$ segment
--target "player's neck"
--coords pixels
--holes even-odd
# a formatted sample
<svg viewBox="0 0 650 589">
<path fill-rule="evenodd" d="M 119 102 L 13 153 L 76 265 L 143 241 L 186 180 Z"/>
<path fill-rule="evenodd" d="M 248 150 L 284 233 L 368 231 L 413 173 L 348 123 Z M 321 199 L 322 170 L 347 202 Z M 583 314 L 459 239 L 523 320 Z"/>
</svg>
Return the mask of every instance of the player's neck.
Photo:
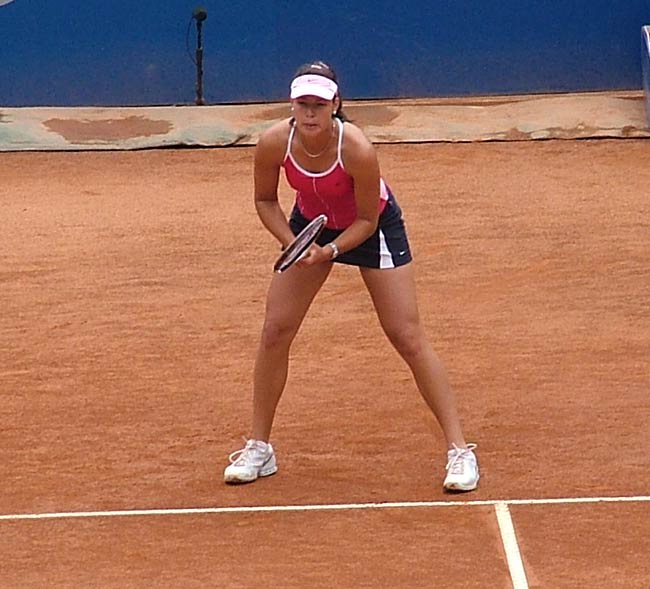
<svg viewBox="0 0 650 589">
<path fill-rule="evenodd" d="M 302 152 L 308 157 L 312 159 L 316 159 L 326 154 L 332 145 L 336 132 L 335 121 L 332 119 L 332 123 L 328 130 L 323 132 L 316 136 L 307 140 L 298 131 L 297 134 L 298 142 Z"/>
</svg>

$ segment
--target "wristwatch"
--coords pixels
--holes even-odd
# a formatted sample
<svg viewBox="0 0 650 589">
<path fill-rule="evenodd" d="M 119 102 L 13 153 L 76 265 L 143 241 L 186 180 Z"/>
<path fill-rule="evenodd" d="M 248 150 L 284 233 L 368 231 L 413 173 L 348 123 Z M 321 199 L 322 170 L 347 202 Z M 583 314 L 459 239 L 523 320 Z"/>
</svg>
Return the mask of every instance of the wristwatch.
<svg viewBox="0 0 650 589">
<path fill-rule="evenodd" d="M 335 242 L 331 241 L 326 245 L 331 248 L 332 252 L 331 260 L 333 260 L 338 257 L 340 252 L 338 247 Z"/>
</svg>

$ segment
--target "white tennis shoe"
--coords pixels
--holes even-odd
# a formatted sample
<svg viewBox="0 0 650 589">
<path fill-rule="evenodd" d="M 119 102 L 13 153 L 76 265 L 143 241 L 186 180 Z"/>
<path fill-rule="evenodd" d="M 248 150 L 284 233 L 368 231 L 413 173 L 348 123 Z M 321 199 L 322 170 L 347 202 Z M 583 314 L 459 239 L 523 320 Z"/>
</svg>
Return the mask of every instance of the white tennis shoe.
<svg viewBox="0 0 650 589">
<path fill-rule="evenodd" d="M 473 451 L 477 447 L 476 444 L 468 444 L 466 448 L 460 448 L 453 444 L 447 455 L 448 460 L 446 467 L 447 474 L 444 480 L 443 486 L 446 491 L 471 491 L 477 488 L 480 476 L 477 459 Z"/>
<path fill-rule="evenodd" d="M 247 440 L 244 448 L 232 453 L 229 458 L 231 464 L 224 470 L 224 478 L 225 482 L 234 484 L 241 483 L 247 483 L 255 481 L 259 477 L 268 476 L 274 474 L 278 469 L 273 448 L 270 443 L 266 443 L 262 440 Z"/>
</svg>

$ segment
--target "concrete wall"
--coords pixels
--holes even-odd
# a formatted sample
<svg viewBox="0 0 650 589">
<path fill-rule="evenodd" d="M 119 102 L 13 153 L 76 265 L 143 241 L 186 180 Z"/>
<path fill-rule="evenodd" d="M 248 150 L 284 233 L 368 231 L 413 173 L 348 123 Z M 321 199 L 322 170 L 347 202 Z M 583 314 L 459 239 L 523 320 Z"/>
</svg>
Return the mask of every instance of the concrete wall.
<svg viewBox="0 0 650 589">
<path fill-rule="evenodd" d="M 204 62 L 204 92 L 207 103 L 283 100 L 293 71 L 303 62 L 317 58 L 329 60 L 339 72 L 345 97 L 355 98 L 422 97 L 641 89 L 641 27 L 650 22 L 650 0 L 504 0 L 495 3 L 482 0 L 453 0 L 389 2 L 385 0 L 317 1 L 246 0 L 191 2 L 183 0 L 113 0 L 102 2 L 67 0 L 0 0 L 0 106 L 60 105 L 145 105 L 194 103 L 196 72 L 192 59 L 196 45 L 196 27 L 190 16 L 199 3 L 209 14 L 203 28 Z"/>
</svg>

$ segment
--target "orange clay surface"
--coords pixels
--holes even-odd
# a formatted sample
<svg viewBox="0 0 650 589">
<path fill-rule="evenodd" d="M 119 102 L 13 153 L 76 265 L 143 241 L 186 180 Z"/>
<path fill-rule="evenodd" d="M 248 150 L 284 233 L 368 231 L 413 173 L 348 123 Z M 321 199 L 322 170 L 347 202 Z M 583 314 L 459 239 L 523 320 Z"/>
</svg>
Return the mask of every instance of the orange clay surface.
<svg viewBox="0 0 650 589">
<path fill-rule="evenodd" d="M 468 439 L 477 443 L 483 478 L 478 491 L 461 497 L 442 494 L 445 443 L 404 365 L 382 334 L 357 270 L 337 266 L 315 302 L 294 345 L 288 386 L 279 408 L 273 438 L 281 470 L 276 475 L 244 487 L 224 486 L 221 472 L 249 429 L 252 367 L 276 245 L 257 220 L 252 201 L 252 148 L 146 151 L 0 154 L 0 395 L 0 515 L 150 509 L 405 503 L 391 508 L 113 516 L 51 519 L 0 519 L 0 587 L 42 587 L 505 588 L 513 585 L 492 501 L 549 498 L 647 498 L 635 501 L 510 505 L 510 510 L 529 587 L 641 588 L 650 586 L 650 516 L 648 460 L 650 408 L 650 141 L 639 139 L 378 146 L 382 170 L 403 208 L 414 254 L 421 315 L 433 344 L 448 369 Z M 460 505 L 416 506 L 416 501 L 453 501 Z M 288 211 L 292 195 L 282 183 L 281 200 Z"/>
</svg>

